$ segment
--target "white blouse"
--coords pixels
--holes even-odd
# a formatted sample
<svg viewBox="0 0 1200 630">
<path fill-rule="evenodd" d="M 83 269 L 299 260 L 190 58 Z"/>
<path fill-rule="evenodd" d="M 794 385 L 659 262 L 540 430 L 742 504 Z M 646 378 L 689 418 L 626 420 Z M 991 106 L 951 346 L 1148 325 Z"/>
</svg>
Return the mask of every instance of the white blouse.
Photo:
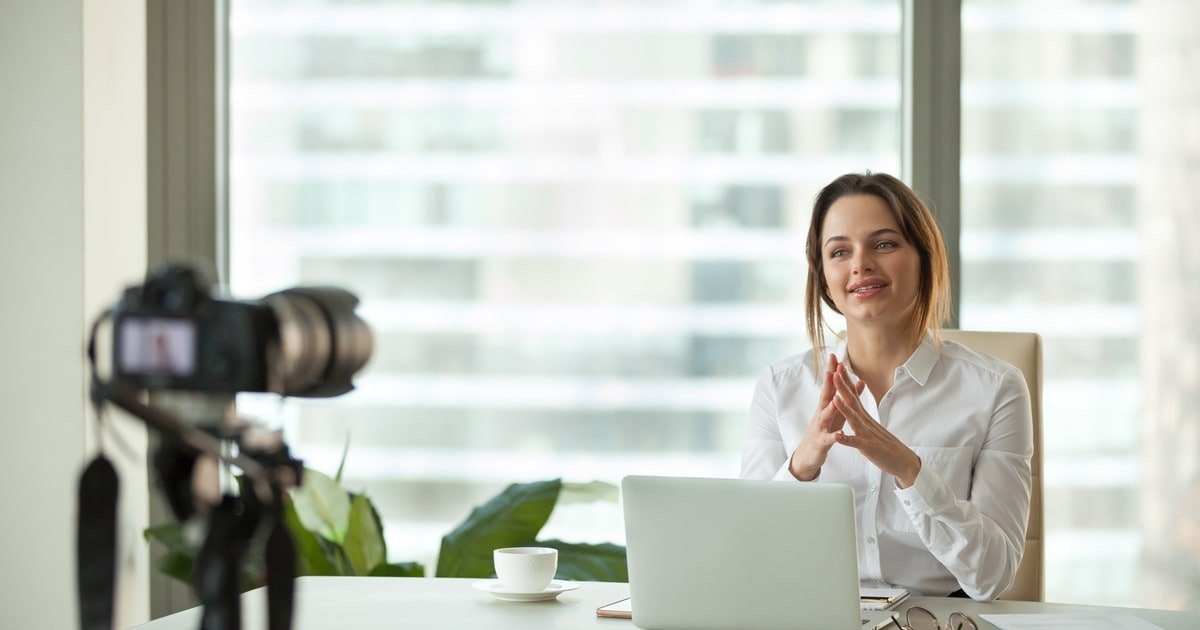
<svg viewBox="0 0 1200 630">
<path fill-rule="evenodd" d="M 877 406 L 873 394 L 865 389 L 860 398 L 867 412 L 920 456 L 923 464 L 913 486 L 903 489 L 853 448 L 834 443 L 816 481 L 846 483 L 854 489 L 858 529 L 858 559 L 860 580 L 866 585 L 899 585 L 921 594 L 942 596 L 961 588 L 973 599 L 990 600 L 1002 594 L 1013 582 L 1023 551 L 1031 494 L 1032 416 L 1029 392 L 1022 374 L 1012 365 L 989 355 L 976 353 L 955 342 L 943 341 L 939 350 L 929 334 L 905 364 L 896 369 L 893 385 Z M 799 444 L 819 399 L 823 372 L 814 372 L 812 350 L 771 364 L 759 377 L 753 399 L 740 477 L 752 479 L 774 479 L 800 483 L 788 472 L 789 457 Z M 831 351 L 844 363 L 847 349 L 844 341 Z"/>
</svg>

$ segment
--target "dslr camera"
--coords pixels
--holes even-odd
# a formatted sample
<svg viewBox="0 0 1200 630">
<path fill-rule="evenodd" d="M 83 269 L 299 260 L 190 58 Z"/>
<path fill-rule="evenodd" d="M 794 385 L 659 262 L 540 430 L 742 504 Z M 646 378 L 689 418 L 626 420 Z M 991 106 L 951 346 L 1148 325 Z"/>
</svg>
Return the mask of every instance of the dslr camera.
<svg viewBox="0 0 1200 630">
<path fill-rule="evenodd" d="M 87 348 L 92 370 L 91 396 L 98 413 L 107 402 L 127 411 L 160 434 L 153 458 L 159 485 L 178 520 L 203 524 L 203 540 L 193 561 L 192 584 L 203 607 L 201 627 L 207 630 L 240 629 L 240 565 L 248 554 L 259 562 L 266 580 L 270 628 L 290 629 L 296 564 L 292 538 L 284 522 L 285 492 L 302 481 L 303 462 L 293 457 L 280 431 L 269 431 L 244 422 L 233 413 L 236 392 L 267 392 L 290 397 L 326 398 L 352 391 L 352 378 L 368 361 L 374 344 L 369 327 L 354 312 L 359 300 L 346 290 L 329 287 L 294 287 L 252 301 L 214 299 L 202 274 L 186 265 L 170 264 L 151 271 L 143 284 L 127 288 L 118 302 L 94 324 Z M 118 480 L 114 466 L 101 452 L 85 469 L 80 479 L 78 549 L 81 628 L 109 628 L 113 615 Z M 96 369 L 96 340 L 99 324 L 112 318 L 111 379 L 101 380 Z M 234 465 L 241 470 L 245 484 L 232 480 Z"/>
<path fill-rule="evenodd" d="M 270 392 L 285 396 L 318 398 L 338 396 L 353 389 L 352 377 L 368 361 L 374 344 L 369 327 L 353 312 L 360 301 L 346 290 L 330 287 L 300 287 L 287 289 L 256 300 L 240 301 L 214 299 L 203 276 L 191 267 L 174 264 L 150 272 L 143 285 L 129 287 L 113 309 L 113 385 L 153 391 L 185 391 L 205 393 Z"/>
</svg>

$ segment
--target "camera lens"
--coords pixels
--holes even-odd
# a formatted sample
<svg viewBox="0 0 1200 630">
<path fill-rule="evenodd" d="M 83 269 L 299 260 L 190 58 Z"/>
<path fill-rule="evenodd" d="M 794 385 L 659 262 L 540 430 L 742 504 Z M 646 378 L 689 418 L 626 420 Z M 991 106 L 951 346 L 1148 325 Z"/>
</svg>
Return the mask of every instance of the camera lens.
<svg viewBox="0 0 1200 630">
<path fill-rule="evenodd" d="M 270 369 L 274 377 L 280 379 L 281 395 L 301 397 L 333 397 L 353 390 L 352 378 L 369 360 L 374 345 L 370 327 L 353 311 L 359 302 L 357 297 L 344 290 L 331 287 L 299 287 L 285 290 L 265 297 L 261 302 L 270 307 L 277 319 L 279 335 L 279 354 Z"/>
</svg>

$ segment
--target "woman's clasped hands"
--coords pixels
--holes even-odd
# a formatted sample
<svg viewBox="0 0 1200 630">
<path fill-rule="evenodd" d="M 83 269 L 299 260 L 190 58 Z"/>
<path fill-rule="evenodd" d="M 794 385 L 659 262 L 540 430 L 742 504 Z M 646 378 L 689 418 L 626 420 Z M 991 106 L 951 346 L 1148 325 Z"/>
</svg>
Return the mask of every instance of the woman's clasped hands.
<svg viewBox="0 0 1200 630">
<path fill-rule="evenodd" d="M 904 488 L 911 486 L 914 482 L 921 465 L 919 456 L 878 422 L 863 408 L 860 397 L 865 388 L 864 381 L 853 382 L 845 366 L 830 354 L 817 409 L 799 445 L 792 454 L 789 465 L 792 475 L 803 482 L 816 479 L 834 443 L 854 448 L 885 473 L 894 477 L 898 486 Z M 851 435 L 843 430 L 846 425 L 850 427 Z"/>
</svg>

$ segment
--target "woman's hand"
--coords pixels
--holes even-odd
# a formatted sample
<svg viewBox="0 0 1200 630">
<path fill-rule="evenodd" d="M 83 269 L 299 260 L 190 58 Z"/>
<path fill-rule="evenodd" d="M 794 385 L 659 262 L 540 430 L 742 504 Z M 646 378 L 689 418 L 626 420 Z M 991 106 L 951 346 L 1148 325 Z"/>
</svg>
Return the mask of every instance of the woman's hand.
<svg viewBox="0 0 1200 630">
<path fill-rule="evenodd" d="M 907 488 L 914 483 L 921 466 L 921 461 L 918 455 L 869 415 L 863 407 L 859 397 L 863 389 L 863 382 L 853 383 L 844 366 L 837 366 L 832 378 L 836 390 L 831 405 L 855 434 L 848 435 L 841 431 L 841 424 L 831 437 L 837 443 L 854 448 L 886 474 L 893 476 L 900 488 Z"/>
<path fill-rule="evenodd" d="M 817 408 L 799 445 L 794 451 L 789 461 L 789 470 L 794 477 L 802 481 L 810 481 L 816 478 L 826 459 L 829 450 L 836 441 L 836 435 L 840 434 L 845 421 L 842 413 L 835 407 L 834 402 L 837 392 L 835 380 L 840 365 L 835 355 L 830 354 Z M 861 394 L 866 384 L 860 383 L 853 387 Z"/>
</svg>

